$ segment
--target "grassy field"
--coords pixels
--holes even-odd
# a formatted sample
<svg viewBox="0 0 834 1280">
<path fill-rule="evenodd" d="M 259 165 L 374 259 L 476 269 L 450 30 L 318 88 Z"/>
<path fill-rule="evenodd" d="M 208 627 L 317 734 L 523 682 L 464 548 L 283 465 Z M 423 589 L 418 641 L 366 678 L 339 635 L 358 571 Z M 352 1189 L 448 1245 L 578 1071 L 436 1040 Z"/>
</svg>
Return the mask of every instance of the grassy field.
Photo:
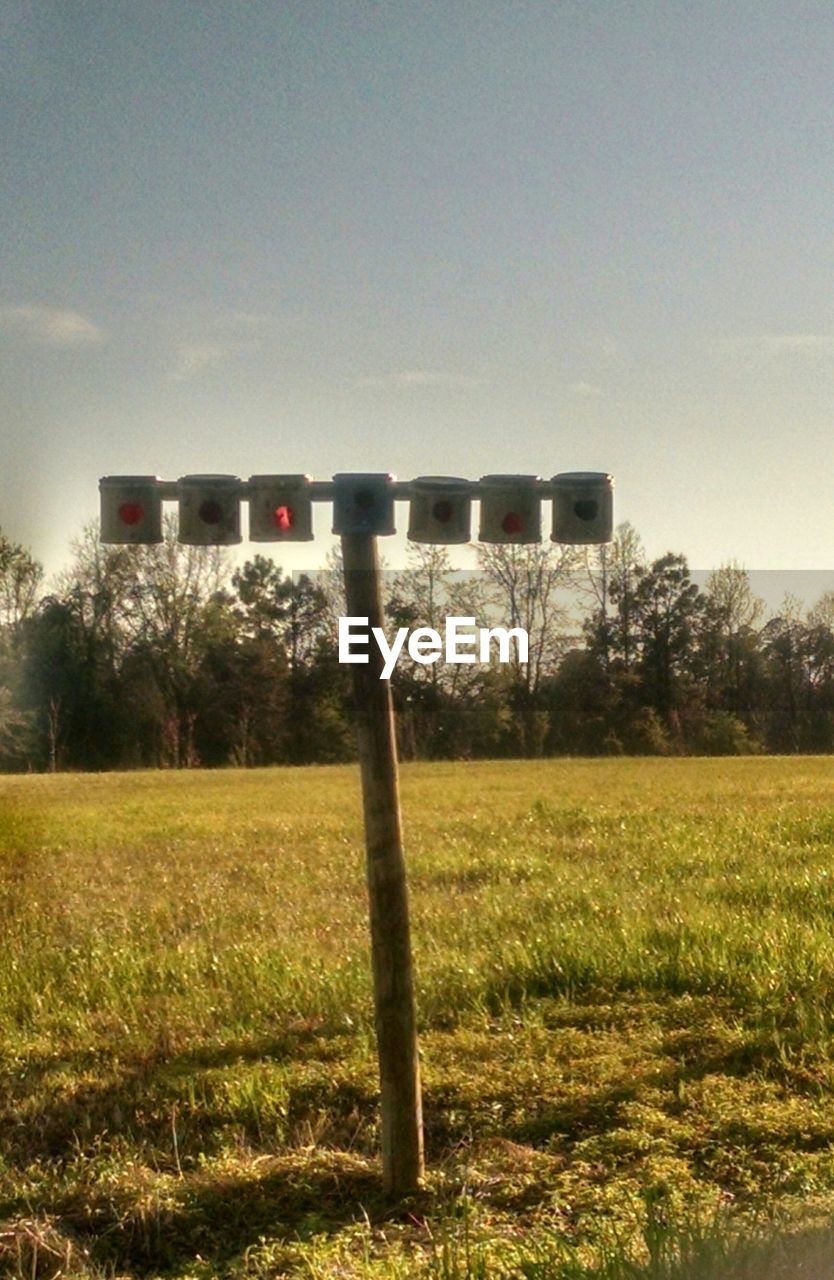
<svg viewBox="0 0 834 1280">
<path fill-rule="evenodd" d="M 418 764 L 401 770 L 420 1023 L 428 1172 L 425 1190 L 403 1209 L 387 1206 L 380 1191 L 376 1076 L 358 780 L 353 768 L 0 778 L 0 1276 L 432 1277 L 436 1280 L 697 1280 L 834 1275 L 834 878 L 834 759 Z"/>
</svg>

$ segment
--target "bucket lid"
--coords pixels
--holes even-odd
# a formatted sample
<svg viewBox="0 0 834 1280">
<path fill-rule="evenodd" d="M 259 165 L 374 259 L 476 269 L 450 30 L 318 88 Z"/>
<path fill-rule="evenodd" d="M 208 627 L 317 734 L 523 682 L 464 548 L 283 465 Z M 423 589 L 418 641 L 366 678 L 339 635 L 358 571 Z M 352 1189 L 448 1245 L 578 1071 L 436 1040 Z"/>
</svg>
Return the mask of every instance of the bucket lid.
<svg viewBox="0 0 834 1280">
<path fill-rule="evenodd" d="M 182 487 L 208 487 L 224 489 L 241 486 L 240 477 L 226 474 L 193 474 L 180 477 L 176 483 Z"/>
<path fill-rule="evenodd" d="M 153 475 L 138 475 L 118 476 L 112 475 L 103 477 L 99 481 L 99 489 L 117 488 L 137 486 L 154 486 L 160 482 L 160 477 Z"/>
<path fill-rule="evenodd" d="M 570 472 L 554 475 L 551 480 L 551 485 L 560 488 L 567 488 L 577 485 L 613 485 L 613 477 L 610 473 L 602 472 Z"/>
<path fill-rule="evenodd" d="M 301 488 L 312 484 L 312 477 L 304 472 L 295 474 L 255 474 L 250 476 L 247 482 L 249 486 L 261 488 Z"/>
</svg>

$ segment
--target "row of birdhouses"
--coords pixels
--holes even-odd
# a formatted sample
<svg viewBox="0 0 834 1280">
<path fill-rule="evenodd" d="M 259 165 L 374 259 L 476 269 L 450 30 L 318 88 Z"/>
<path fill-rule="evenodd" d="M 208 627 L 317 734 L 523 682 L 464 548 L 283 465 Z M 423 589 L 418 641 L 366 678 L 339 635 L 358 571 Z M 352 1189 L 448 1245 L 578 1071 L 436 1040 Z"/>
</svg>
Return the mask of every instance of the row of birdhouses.
<svg viewBox="0 0 834 1280">
<path fill-rule="evenodd" d="M 162 541 L 162 498 L 176 497 L 179 509 L 178 540 L 189 545 L 233 545 L 241 542 L 241 500 L 249 502 L 249 539 L 258 542 L 310 541 L 313 537 L 313 503 L 332 501 L 334 534 L 390 535 L 395 533 L 395 500 L 409 501 L 408 539 L 418 543 L 458 544 L 470 541 L 473 499 L 479 502 L 478 540 L 491 544 L 536 543 L 542 539 L 542 500 L 552 501 L 551 539 L 561 544 L 603 544 L 611 539 L 613 519 L 613 481 L 608 473 L 572 472 L 557 475 L 548 481 L 529 475 L 487 475 L 474 482 L 462 478 L 424 476 L 402 483 L 387 473 L 338 474 L 329 482 L 314 482 L 309 475 L 253 475 L 246 481 L 227 475 L 189 475 L 172 484 L 153 476 L 107 476 L 100 480 L 102 542 L 116 544 L 152 544 Z"/>
</svg>

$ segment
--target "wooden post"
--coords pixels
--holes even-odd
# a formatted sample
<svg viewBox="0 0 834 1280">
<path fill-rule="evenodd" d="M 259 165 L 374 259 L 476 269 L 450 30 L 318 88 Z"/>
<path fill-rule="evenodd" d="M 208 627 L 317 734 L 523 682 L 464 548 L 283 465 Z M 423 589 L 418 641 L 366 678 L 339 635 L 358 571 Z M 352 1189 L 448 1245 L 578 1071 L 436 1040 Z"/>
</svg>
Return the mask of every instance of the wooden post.
<svg viewBox="0 0 834 1280">
<path fill-rule="evenodd" d="M 371 639 L 368 663 L 352 665 L 365 829 L 375 1011 L 381 1091 L 382 1165 L 385 1190 L 398 1198 L 416 1191 L 423 1173 L 422 1112 L 411 957 L 408 903 L 400 815 L 396 747 L 389 681 L 380 679 L 383 662 L 379 648 Z M 348 615 L 368 618 L 368 628 L 383 626 L 383 618 L 376 539 L 368 534 L 343 534 L 341 539 Z"/>
</svg>

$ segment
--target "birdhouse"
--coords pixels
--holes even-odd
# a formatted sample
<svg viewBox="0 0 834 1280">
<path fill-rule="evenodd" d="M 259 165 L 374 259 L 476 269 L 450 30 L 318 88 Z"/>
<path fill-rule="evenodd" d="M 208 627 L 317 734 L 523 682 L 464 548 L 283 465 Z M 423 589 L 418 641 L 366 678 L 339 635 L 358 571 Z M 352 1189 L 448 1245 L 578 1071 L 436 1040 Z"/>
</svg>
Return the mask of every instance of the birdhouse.
<svg viewBox="0 0 834 1280">
<path fill-rule="evenodd" d="M 611 540 L 613 528 L 613 477 L 607 473 L 577 472 L 560 474 L 553 477 L 552 541 L 575 545 L 604 544 Z"/>
<path fill-rule="evenodd" d="M 308 541 L 313 539 L 312 521 L 311 476 L 304 474 L 284 475 L 252 475 L 247 484 L 249 500 L 249 538 L 255 542 L 284 541 Z"/>
<path fill-rule="evenodd" d="M 339 534 L 391 535 L 395 533 L 393 476 L 387 473 L 343 473 L 333 476 L 333 532 Z"/>
<path fill-rule="evenodd" d="M 100 479 L 101 541 L 106 544 L 129 545 L 156 544 L 162 542 L 162 511 L 158 476 L 108 476 Z"/>
<path fill-rule="evenodd" d="M 224 475 L 190 475 L 178 479 L 179 511 L 179 541 L 184 544 L 200 546 L 235 545 L 241 543 L 240 522 L 240 504 L 241 482 L 239 477 Z"/>
<path fill-rule="evenodd" d="M 423 476 L 415 479 L 411 486 L 408 538 L 413 542 L 435 544 L 459 544 L 469 542 L 471 534 L 471 483 L 464 479 L 445 477 Z"/>
<path fill-rule="evenodd" d="M 519 475 L 486 475 L 479 480 L 480 500 L 480 515 L 479 540 L 486 543 L 511 544 L 535 543 L 541 541 L 541 501 L 538 491 L 539 477 Z"/>
</svg>

